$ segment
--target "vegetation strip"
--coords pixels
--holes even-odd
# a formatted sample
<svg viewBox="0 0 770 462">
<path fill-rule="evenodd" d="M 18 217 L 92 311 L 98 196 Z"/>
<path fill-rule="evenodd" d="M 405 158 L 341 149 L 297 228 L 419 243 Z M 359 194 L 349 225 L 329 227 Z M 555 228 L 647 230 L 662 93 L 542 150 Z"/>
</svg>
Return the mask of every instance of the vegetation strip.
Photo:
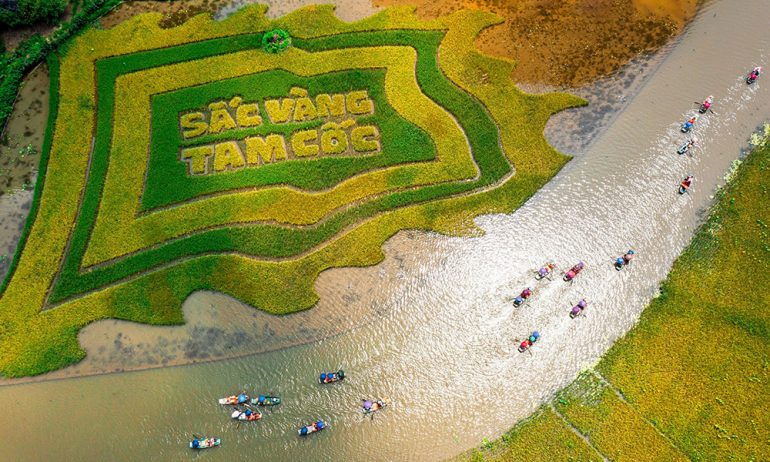
<svg viewBox="0 0 770 462">
<path fill-rule="evenodd" d="M 36 217 L 40 203 L 40 196 L 46 172 L 48 160 L 50 154 L 52 139 L 58 111 L 59 99 L 58 89 L 59 79 L 59 57 L 55 54 L 50 54 L 47 58 L 48 71 L 49 75 L 49 113 L 40 156 L 39 168 L 28 218 L 20 234 L 19 241 L 12 259 L 6 276 L 0 285 L 0 295 L 4 292 L 17 265 L 25 243 Z"/>
<path fill-rule="evenodd" d="M 597 448 L 586 434 L 585 434 L 579 429 L 563 415 L 553 403 L 549 403 L 547 407 L 553 411 L 562 421 L 566 427 L 570 429 L 573 433 L 577 435 L 600 456 L 601 460 L 604 462 L 608 462 L 611 460 Z"/>
</svg>

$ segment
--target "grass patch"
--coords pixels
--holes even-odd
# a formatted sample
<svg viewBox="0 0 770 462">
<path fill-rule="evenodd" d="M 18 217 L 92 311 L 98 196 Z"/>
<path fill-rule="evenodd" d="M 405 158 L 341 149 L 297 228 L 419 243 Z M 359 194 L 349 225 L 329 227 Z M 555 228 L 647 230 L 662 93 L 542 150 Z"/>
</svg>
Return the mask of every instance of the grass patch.
<svg viewBox="0 0 770 462">
<path fill-rule="evenodd" d="M 542 460 L 547 454 L 547 460 L 552 461 L 577 462 L 598 462 L 602 460 L 601 456 L 582 439 L 567 427 L 563 420 L 556 415 L 550 407 L 544 406 L 537 411 L 530 417 L 521 422 L 497 440 L 488 442 L 480 448 L 472 450 L 457 459 L 477 462 L 512 462 L 530 460 L 539 456 Z"/>
<path fill-rule="evenodd" d="M 276 70 L 182 89 L 152 97 L 152 132 L 147 177 L 142 196 L 141 209 L 145 212 L 154 208 L 180 202 L 206 194 L 240 188 L 287 184 L 306 190 L 317 190 L 329 188 L 358 173 L 404 163 L 431 160 L 437 155 L 432 140 L 425 131 L 409 123 L 390 106 L 385 95 L 385 76 L 383 70 L 359 70 L 333 73 L 312 77 L 302 77 L 280 70 Z M 377 109 L 373 115 L 357 118 L 358 124 L 374 124 L 380 128 L 383 150 L 375 156 L 318 158 L 314 160 L 291 161 L 278 163 L 221 174 L 190 177 L 186 166 L 169 153 L 178 152 L 179 147 L 186 144 L 176 127 L 179 113 L 187 109 L 196 109 L 216 100 L 228 100 L 237 95 L 253 102 L 288 95 L 291 87 L 303 87 L 313 95 L 326 92 L 341 93 L 366 88 Z M 299 126 L 318 129 L 324 122 L 321 118 L 307 123 L 277 125 L 266 123 L 257 127 L 201 137 L 195 140 L 195 145 L 223 139 L 242 139 L 248 135 L 264 135 L 268 133 L 280 133 L 287 136 Z"/>
</svg>

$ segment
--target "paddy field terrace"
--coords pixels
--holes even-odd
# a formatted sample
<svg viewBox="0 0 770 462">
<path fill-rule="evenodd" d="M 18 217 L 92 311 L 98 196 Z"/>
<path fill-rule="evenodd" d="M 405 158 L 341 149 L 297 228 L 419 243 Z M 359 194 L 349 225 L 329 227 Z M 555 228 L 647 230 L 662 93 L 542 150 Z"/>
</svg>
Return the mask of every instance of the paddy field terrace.
<svg viewBox="0 0 770 462">
<path fill-rule="evenodd" d="M 483 56 L 473 47 L 476 35 L 500 19 L 481 11 L 463 11 L 435 20 L 418 20 L 410 8 L 392 8 L 357 23 L 343 23 L 334 16 L 332 7 L 308 7 L 275 21 L 267 20 L 263 6 L 254 6 L 218 23 L 203 14 L 171 30 L 159 28 L 160 14 L 142 14 L 107 30 L 89 29 L 61 48 L 50 60 L 52 107 L 33 209 L 0 299 L 0 342 L 6 352 L 0 360 L 0 372 L 8 377 L 40 374 L 81 360 L 84 354 L 77 341 L 78 330 L 95 319 L 114 318 L 152 324 L 182 324 L 181 302 L 194 290 L 221 291 L 274 315 L 311 308 L 317 300 L 312 284 L 320 272 L 331 267 L 373 265 L 382 259 L 382 243 L 402 229 L 421 229 L 450 234 L 477 233 L 472 219 L 480 214 L 512 211 L 544 184 L 569 160 L 548 145 L 541 132 L 552 113 L 584 102 L 567 94 L 527 95 L 516 88 L 510 78 L 513 62 Z M 281 50 L 265 50 L 266 33 L 285 31 L 291 45 Z"/>
</svg>

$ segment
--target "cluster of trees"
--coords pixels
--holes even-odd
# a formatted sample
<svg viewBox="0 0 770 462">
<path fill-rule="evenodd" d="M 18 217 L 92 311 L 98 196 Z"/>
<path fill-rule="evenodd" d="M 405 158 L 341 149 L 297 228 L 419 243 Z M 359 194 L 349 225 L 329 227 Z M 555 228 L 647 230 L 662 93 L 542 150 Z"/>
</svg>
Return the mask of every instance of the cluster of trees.
<svg viewBox="0 0 770 462">
<path fill-rule="evenodd" d="M 0 27 L 4 26 L 9 27 L 17 27 L 39 23 L 56 24 L 59 20 L 67 5 L 67 0 L 0 0 Z"/>
<path fill-rule="evenodd" d="M 61 44 L 121 2 L 123 0 L 86 0 L 70 21 L 62 23 L 50 36 L 46 38 L 38 34 L 33 35 L 24 41 L 11 53 L 7 53 L 0 49 L 0 132 L 4 127 L 7 119 L 11 112 L 20 85 L 25 74 L 36 65 L 46 59 L 49 53 L 55 50 Z M 36 0 L 37 3 L 45 3 L 49 0 Z M 26 0 L 19 0 L 19 4 Z"/>
</svg>

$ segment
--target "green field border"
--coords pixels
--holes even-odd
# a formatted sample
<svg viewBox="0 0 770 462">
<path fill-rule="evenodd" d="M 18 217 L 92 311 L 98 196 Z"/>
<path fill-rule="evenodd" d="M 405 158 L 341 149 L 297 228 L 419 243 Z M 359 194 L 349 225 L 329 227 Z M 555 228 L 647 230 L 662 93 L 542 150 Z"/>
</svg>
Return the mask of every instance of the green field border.
<svg viewBox="0 0 770 462">
<path fill-rule="evenodd" d="M 157 50 L 116 57 L 97 61 L 97 86 L 98 90 L 96 140 L 89 178 L 76 227 L 71 236 L 69 250 L 49 298 L 49 303 L 60 303 L 70 298 L 180 259 L 211 253 L 237 252 L 269 258 L 287 258 L 307 251 L 324 242 L 344 228 L 397 208 L 448 198 L 493 184 L 513 170 L 498 141 L 498 129 L 481 102 L 455 85 L 444 76 L 441 80 L 424 76 L 436 72 L 441 73 L 438 64 L 438 50 L 446 31 L 403 31 L 359 32 L 338 34 L 306 40 L 294 39 L 294 46 L 312 52 L 364 46 L 410 46 L 418 51 L 417 82 L 425 94 L 456 117 L 472 147 L 471 151 L 481 173 L 477 181 L 428 185 L 415 190 L 396 192 L 335 215 L 314 229 L 300 231 L 295 227 L 276 227 L 258 224 L 247 227 L 224 226 L 215 230 L 199 232 L 126 257 L 111 265 L 82 271 L 81 263 L 98 211 L 107 169 L 112 135 L 112 119 L 114 107 L 114 82 L 118 75 L 144 69 L 148 62 L 156 67 L 182 61 L 180 55 L 190 60 L 206 56 L 223 54 L 222 50 L 206 42 L 196 42 L 196 48 L 201 47 L 199 55 L 186 48 L 180 54 L 174 47 L 163 49 L 163 56 L 170 55 L 173 59 L 162 64 Z M 446 85 L 444 89 L 431 88 Z M 140 66 L 131 66 L 134 61 Z"/>
<path fill-rule="evenodd" d="M 59 102 L 59 62 L 58 53 L 54 52 L 47 55 L 46 59 L 49 75 L 49 110 L 38 167 L 38 172 L 35 183 L 33 197 L 26 221 L 19 238 L 12 260 L 0 286 L 0 297 L 4 293 L 18 264 L 27 239 L 37 216 L 44 182 L 53 139 L 53 133 L 55 128 Z"/>
<path fill-rule="evenodd" d="M 149 160 L 142 195 L 140 213 L 144 214 L 158 208 L 235 189 L 280 185 L 288 185 L 305 190 L 316 191 L 333 187 L 351 176 L 397 164 L 434 160 L 437 156 L 435 144 L 427 132 L 405 119 L 390 105 L 385 94 L 385 69 L 359 68 L 304 77 L 282 69 L 274 69 L 180 89 L 152 96 L 152 121 Z M 366 89 L 376 108 L 373 114 L 344 117 L 356 120 L 358 125 L 373 124 L 379 128 L 381 147 L 379 152 L 324 156 L 304 159 L 288 159 L 281 162 L 257 167 L 247 166 L 237 171 L 210 173 L 206 175 L 189 175 L 186 164 L 180 161 L 178 151 L 183 147 L 210 144 L 222 141 L 241 140 L 248 136 L 278 133 L 288 138 L 295 130 L 321 127 L 328 119 L 319 118 L 311 121 L 274 124 L 268 121 L 257 127 L 234 129 L 219 134 L 207 135 L 185 141 L 178 129 L 178 114 L 187 110 L 195 110 L 202 99 L 213 99 L 212 93 L 218 94 L 217 98 L 228 100 L 237 94 L 247 100 L 274 98 L 280 95 L 269 94 L 244 96 L 245 92 L 235 93 L 231 87 L 253 83 L 264 77 L 275 79 L 284 74 L 285 85 L 313 88 L 313 81 L 335 81 L 337 86 L 325 85 L 330 93 L 344 93 L 356 85 L 354 89 Z M 195 103 L 188 102 L 192 91 L 203 93 Z M 303 170 L 294 172 L 298 178 L 290 178 L 290 171 L 294 167 Z M 182 191 L 183 184 L 191 186 Z M 322 93 L 321 89 L 317 88 L 315 93 Z M 173 132 L 163 135 L 164 130 Z M 344 169 L 344 174 L 335 172 Z M 172 183 L 165 184 L 172 177 Z M 411 146 L 404 145 L 411 141 Z"/>
</svg>

